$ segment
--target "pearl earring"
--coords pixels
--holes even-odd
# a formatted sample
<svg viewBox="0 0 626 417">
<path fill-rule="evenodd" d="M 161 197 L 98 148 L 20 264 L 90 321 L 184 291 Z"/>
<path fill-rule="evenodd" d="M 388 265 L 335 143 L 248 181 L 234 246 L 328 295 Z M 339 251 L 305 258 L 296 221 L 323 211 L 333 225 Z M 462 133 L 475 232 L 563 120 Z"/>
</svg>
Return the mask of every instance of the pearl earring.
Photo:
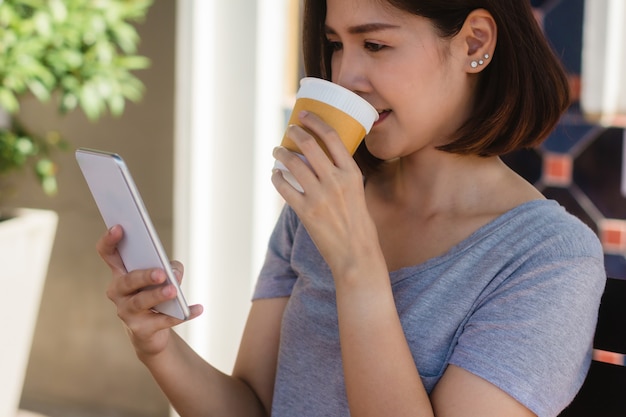
<svg viewBox="0 0 626 417">
<path fill-rule="evenodd" d="M 472 68 L 476 68 L 480 65 L 484 65 L 485 61 L 486 60 L 490 58 L 490 55 L 488 54 L 484 54 L 484 59 L 485 60 L 481 59 L 477 61 L 475 60 L 471 61 L 470 65 Z"/>
</svg>

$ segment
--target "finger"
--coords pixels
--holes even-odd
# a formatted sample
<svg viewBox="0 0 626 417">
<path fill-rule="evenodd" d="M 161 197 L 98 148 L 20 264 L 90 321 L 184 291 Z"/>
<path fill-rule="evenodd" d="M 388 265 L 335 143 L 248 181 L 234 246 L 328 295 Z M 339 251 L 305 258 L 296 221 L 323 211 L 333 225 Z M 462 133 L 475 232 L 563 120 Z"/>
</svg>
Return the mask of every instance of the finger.
<svg viewBox="0 0 626 417">
<path fill-rule="evenodd" d="M 141 339 L 146 339 L 158 332 L 158 331 L 168 329 L 184 322 L 184 321 L 164 314 L 149 311 L 142 315 L 136 315 L 124 322 L 128 332 L 134 337 Z M 203 313 L 203 308 L 200 304 L 189 306 L 190 312 L 189 318 L 186 321 L 191 320 L 199 316 Z"/>
<path fill-rule="evenodd" d="M 273 150 L 273 155 L 276 160 L 281 162 L 289 172 L 304 189 L 305 185 L 316 181 L 317 176 L 309 164 L 302 159 L 301 156 L 283 147 L 278 147 Z M 307 136 L 312 139 L 310 134 L 306 133 L 302 128 L 295 126 L 292 128 L 293 137 L 300 136 Z M 316 142 L 314 145 L 328 164 L 328 158 L 323 153 Z"/>
<path fill-rule="evenodd" d="M 300 126 L 296 125 L 289 125 L 286 131 L 286 136 L 290 138 L 299 148 L 306 161 L 310 161 L 312 159 L 320 159 L 328 162 L 329 158 L 316 138 L 311 132 Z M 276 149 L 284 149 L 288 151 L 289 155 L 296 156 L 299 155 L 283 147 L 280 147 Z M 307 168 L 312 169 L 308 165 Z"/>
<path fill-rule="evenodd" d="M 190 311 L 189 317 L 185 320 L 183 320 L 157 312 L 150 312 L 155 315 L 160 316 L 159 318 L 163 324 L 163 327 L 172 327 L 179 324 L 193 319 L 201 315 L 204 310 L 202 305 L 198 304 L 189 306 L 189 313 Z"/>
<path fill-rule="evenodd" d="M 324 160 L 328 160 L 328 156 L 324 148 L 324 142 L 320 140 L 318 135 L 302 126 L 293 124 L 288 126 L 286 132 L 286 136 L 290 138 L 298 147 L 302 153 L 308 160 L 320 158 Z M 301 112 L 299 115 L 300 118 L 306 118 L 310 114 L 307 112 Z M 321 121 L 316 115 L 312 116 Z"/>
<path fill-rule="evenodd" d="M 117 303 L 117 300 L 129 297 L 149 287 L 157 286 L 165 283 L 167 279 L 165 271 L 158 269 L 152 269 L 150 270 L 138 270 L 122 275 L 113 278 L 111 281 L 107 290 L 107 294 L 108 298 Z"/>
<path fill-rule="evenodd" d="M 336 166 L 340 166 L 345 161 L 353 159 L 336 130 L 317 115 L 309 112 L 301 112 L 299 115 L 299 119 L 303 126 L 311 131 L 315 137 L 317 137 L 322 141 L 328 152 L 330 158 Z M 315 169 L 314 160 L 310 160 Z"/>
<path fill-rule="evenodd" d="M 201 315 L 202 314 L 204 310 L 202 305 L 198 304 L 194 305 L 189 306 L 190 314 L 188 319 L 186 320 L 191 320 Z"/>
<path fill-rule="evenodd" d="M 123 230 L 121 226 L 117 225 L 109 229 L 96 243 L 96 250 L 100 256 L 114 272 L 125 273 L 126 271 L 125 267 L 117 249 L 117 246 L 123 237 Z"/>
<path fill-rule="evenodd" d="M 181 285 L 184 274 L 184 266 L 181 262 L 175 260 L 171 261 L 171 267 L 172 271 L 174 274 L 178 283 L 179 285 L 180 283 Z"/>
<path fill-rule="evenodd" d="M 177 292 L 176 288 L 171 284 L 164 285 L 150 288 L 145 288 L 131 295 L 119 306 L 121 310 L 125 310 L 129 314 L 134 315 L 138 313 L 144 313 L 153 310 L 157 305 L 176 298 Z"/>
<path fill-rule="evenodd" d="M 286 202 L 293 207 L 298 198 L 301 198 L 302 195 L 300 191 L 295 188 L 285 179 L 283 175 L 283 171 L 279 169 L 273 169 L 271 180 L 274 186 L 277 191 Z"/>
</svg>

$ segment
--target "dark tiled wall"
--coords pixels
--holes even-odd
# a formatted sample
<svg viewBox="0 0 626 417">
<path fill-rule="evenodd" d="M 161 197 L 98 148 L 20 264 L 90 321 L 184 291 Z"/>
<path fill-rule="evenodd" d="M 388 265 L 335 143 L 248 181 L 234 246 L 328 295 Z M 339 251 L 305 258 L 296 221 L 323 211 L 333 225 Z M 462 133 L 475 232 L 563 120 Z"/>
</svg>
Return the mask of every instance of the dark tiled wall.
<svg viewBox="0 0 626 417">
<path fill-rule="evenodd" d="M 626 137 L 623 129 L 596 125 L 585 120 L 580 109 L 583 25 L 585 0 L 530 0 L 548 39 L 567 70 L 574 101 L 555 130 L 539 149 L 521 152 L 502 158 L 512 167 L 550 198 L 557 200 L 573 214 L 581 219 L 597 233 L 603 245 L 607 274 L 609 278 L 600 309 L 594 344 L 594 360 L 583 386 L 573 403 L 559 417 L 614 417 L 626 415 L 626 401 L 623 394 L 626 383 L 626 339 L 623 332 L 626 318 L 626 188 L 623 184 L 625 151 L 624 144 Z"/>
<path fill-rule="evenodd" d="M 622 190 L 622 174 L 624 130 L 620 128 L 608 128 L 593 124 L 585 120 L 580 109 L 581 64 L 583 31 L 584 0 L 530 0 L 547 37 L 567 70 L 572 91 L 573 102 L 554 132 L 538 149 L 515 153 L 504 158 L 507 163 L 544 193 L 549 198 L 557 200 L 573 214 L 578 216 L 597 233 L 603 245 L 608 277 L 626 279 L 626 190 Z"/>
</svg>

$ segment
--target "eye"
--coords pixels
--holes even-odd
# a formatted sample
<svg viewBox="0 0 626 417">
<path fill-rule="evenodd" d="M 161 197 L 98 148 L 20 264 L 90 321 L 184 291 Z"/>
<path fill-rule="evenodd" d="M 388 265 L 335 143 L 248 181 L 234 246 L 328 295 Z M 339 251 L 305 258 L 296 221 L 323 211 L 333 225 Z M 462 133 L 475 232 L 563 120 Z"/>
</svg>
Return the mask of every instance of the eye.
<svg viewBox="0 0 626 417">
<path fill-rule="evenodd" d="M 385 45 L 372 42 L 365 42 L 364 44 L 364 48 L 369 51 L 372 52 L 378 52 L 382 50 L 387 47 Z"/>
<path fill-rule="evenodd" d="M 333 41 L 327 40 L 327 43 L 330 50 L 334 52 L 334 51 L 338 51 L 342 49 L 343 48 L 343 44 L 342 43 L 337 41 Z"/>
</svg>

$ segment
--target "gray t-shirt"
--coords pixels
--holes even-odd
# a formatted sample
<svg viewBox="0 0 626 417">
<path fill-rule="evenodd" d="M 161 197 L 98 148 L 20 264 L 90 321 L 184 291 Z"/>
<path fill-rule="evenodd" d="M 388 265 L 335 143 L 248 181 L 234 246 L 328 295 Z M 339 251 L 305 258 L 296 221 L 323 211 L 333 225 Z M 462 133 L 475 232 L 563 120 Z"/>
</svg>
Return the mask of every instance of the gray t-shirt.
<svg viewBox="0 0 626 417">
<path fill-rule="evenodd" d="M 520 205 L 484 226 L 443 255 L 414 266 L 391 272 L 390 277 L 398 313 L 417 368 L 427 391 L 431 392 L 449 364 L 457 365 L 495 384 L 541 417 L 555 416 L 571 401 L 582 384 L 589 366 L 599 301 L 606 281 L 602 248 L 594 232 L 552 200 L 537 200 Z M 344 384 L 338 331 L 334 284 L 329 268 L 294 212 L 286 206 L 271 237 L 267 257 L 256 286 L 253 299 L 290 296 L 283 318 L 272 414 L 277 417 L 349 416 Z"/>
</svg>

